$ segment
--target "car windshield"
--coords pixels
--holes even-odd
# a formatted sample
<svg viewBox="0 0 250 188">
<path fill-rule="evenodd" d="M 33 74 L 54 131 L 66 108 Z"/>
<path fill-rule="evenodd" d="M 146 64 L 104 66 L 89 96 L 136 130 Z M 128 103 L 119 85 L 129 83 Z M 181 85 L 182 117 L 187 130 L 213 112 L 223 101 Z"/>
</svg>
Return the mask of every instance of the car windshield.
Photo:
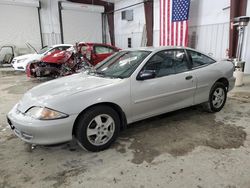
<svg viewBox="0 0 250 188">
<path fill-rule="evenodd" d="M 105 60 L 95 67 L 94 73 L 101 75 L 105 77 L 122 78 L 128 78 L 135 70 L 140 64 L 151 52 L 149 51 L 143 51 L 140 50 L 136 51 L 122 51 L 115 54 L 109 58 Z"/>
<path fill-rule="evenodd" d="M 51 47 L 45 46 L 47 47 L 42 48 L 38 53 L 38 54 L 42 54 L 47 51 L 53 48 Z"/>
</svg>

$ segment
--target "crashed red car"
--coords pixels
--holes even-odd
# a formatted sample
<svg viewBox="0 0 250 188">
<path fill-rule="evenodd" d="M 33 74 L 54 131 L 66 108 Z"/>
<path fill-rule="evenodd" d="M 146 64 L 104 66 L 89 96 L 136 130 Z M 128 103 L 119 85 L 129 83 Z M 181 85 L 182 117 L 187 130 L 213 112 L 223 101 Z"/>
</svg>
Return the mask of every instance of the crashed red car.
<svg viewBox="0 0 250 188">
<path fill-rule="evenodd" d="M 95 43 L 86 43 L 83 42 L 76 44 L 76 46 L 63 51 L 57 50 L 50 53 L 41 59 L 41 61 L 28 64 L 26 71 L 28 77 L 52 77 L 63 76 L 75 73 L 76 71 L 80 69 L 83 61 L 89 65 L 94 66 L 108 57 L 114 53 L 120 50 L 119 48 L 107 44 Z"/>
</svg>

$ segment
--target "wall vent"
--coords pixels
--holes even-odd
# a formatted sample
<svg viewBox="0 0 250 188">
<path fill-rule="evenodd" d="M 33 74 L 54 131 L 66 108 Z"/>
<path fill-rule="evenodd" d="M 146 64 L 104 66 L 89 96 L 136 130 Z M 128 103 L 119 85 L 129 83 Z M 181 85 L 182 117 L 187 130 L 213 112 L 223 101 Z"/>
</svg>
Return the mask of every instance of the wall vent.
<svg viewBox="0 0 250 188">
<path fill-rule="evenodd" d="M 126 10 L 121 12 L 122 20 L 133 21 L 133 10 Z"/>
</svg>

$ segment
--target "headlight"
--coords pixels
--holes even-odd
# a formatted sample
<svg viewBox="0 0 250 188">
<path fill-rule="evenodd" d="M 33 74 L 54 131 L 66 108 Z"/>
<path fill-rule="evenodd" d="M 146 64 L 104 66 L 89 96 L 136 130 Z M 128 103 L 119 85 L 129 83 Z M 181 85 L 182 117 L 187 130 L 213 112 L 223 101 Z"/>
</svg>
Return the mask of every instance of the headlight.
<svg viewBox="0 0 250 188">
<path fill-rule="evenodd" d="M 25 113 L 26 115 L 36 119 L 44 120 L 48 120 L 59 119 L 68 117 L 68 115 L 45 107 L 33 107 L 31 108 Z"/>
<path fill-rule="evenodd" d="M 18 60 L 15 62 L 20 63 L 26 60 L 28 58 L 25 58 L 23 59 Z"/>
</svg>

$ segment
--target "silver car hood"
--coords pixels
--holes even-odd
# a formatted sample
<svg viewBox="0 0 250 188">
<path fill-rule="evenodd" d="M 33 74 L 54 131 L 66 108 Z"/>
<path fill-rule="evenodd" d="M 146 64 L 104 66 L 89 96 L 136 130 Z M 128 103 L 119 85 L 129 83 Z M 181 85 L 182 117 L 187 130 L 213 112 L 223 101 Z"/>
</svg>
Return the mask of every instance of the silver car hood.
<svg viewBox="0 0 250 188">
<path fill-rule="evenodd" d="M 82 92 L 89 90 L 93 90 L 97 88 L 105 86 L 119 82 L 122 79 L 114 79 L 94 76 L 88 75 L 84 73 L 80 73 L 74 75 L 68 76 L 47 82 L 39 85 L 33 88 L 27 92 L 19 103 L 18 108 L 23 113 L 33 106 L 45 106 L 50 107 L 50 102 L 53 102 L 53 100 L 59 100 L 63 98 L 63 99 L 67 100 L 67 96 L 73 95 L 77 93 Z"/>
</svg>

